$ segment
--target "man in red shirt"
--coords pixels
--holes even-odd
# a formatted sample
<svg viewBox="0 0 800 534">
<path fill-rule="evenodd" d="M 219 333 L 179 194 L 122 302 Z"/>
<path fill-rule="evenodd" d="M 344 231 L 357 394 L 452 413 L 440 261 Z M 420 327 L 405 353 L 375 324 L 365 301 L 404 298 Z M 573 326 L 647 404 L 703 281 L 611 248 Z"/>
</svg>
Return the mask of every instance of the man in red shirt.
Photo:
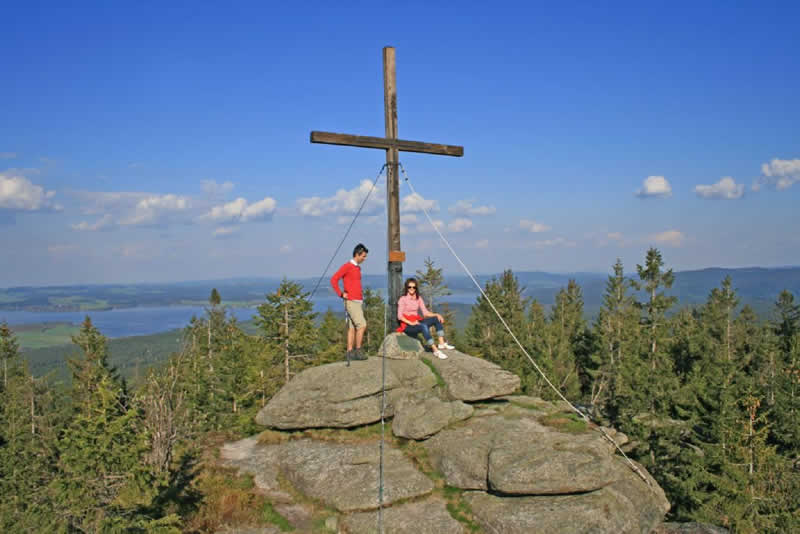
<svg viewBox="0 0 800 534">
<path fill-rule="evenodd" d="M 348 326 L 346 359 L 349 365 L 350 359 L 361 360 L 366 360 L 368 356 L 361 354 L 361 347 L 364 334 L 367 325 L 363 310 L 363 298 L 361 280 L 361 266 L 368 254 L 368 249 L 360 243 L 353 249 L 353 258 L 341 266 L 339 270 L 334 274 L 330 280 L 331 285 L 338 296 L 344 299 Z M 344 290 L 340 290 L 339 279 L 343 280 Z"/>
</svg>

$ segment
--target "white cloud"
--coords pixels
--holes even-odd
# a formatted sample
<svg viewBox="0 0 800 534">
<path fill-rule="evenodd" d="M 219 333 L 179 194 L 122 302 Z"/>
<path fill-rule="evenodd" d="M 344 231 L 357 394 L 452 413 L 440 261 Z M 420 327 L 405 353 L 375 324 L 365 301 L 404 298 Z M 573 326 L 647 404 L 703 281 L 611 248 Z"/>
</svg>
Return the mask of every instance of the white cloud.
<svg viewBox="0 0 800 534">
<path fill-rule="evenodd" d="M 15 169 L 0 173 L 0 209 L 28 211 L 40 211 L 49 210 L 58 211 L 62 209 L 60 205 L 53 203 L 51 199 L 55 195 L 55 191 L 47 191 L 42 187 L 33 183 Z"/>
<path fill-rule="evenodd" d="M 557 247 L 573 247 L 577 244 L 562 237 L 559 237 L 551 239 L 537 241 L 533 243 L 536 248 Z"/>
<path fill-rule="evenodd" d="M 234 188 L 234 184 L 230 181 L 226 181 L 222 183 L 218 183 L 213 180 L 201 180 L 201 186 L 202 190 L 207 194 L 213 196 L 221 196 L 229 192 Z"/>
<path fill-rule="evenodd" d="M 266 220 L 270 218 L 275 210 L 276 202 L 272 197 L 266 197 L 258 202 L 255 202 L 246 207 L 242 215 L 242 221 Z"/>
<path fill-rule="evenodd" d="M 465 231 L 472 228 L 473 224 L 471 220 L 467 218 L 456 218 L 448 224 L 448 229 L 452 232 L 457 233 Z"/>
<path fill-rule="evenodd" d="M 291 245 L 287 244 L 285 244 L 280 247 L 279 252 L 283 254 L 287 254 L 291 252 L 293 250 Z"/>
<path fill-rule="evenodd" d="M 133 212 L 129 214 L 118 223 L 127 226 L 152 225 L 163 221 L 173 215 L 188 210 L 191 204 L 189 197 L 170 194 L 164 195 L 148 195 L 138 201 L 135 206 Z"/>
<path fill-rule="evenodd" d="M 593 233 L 586 236 L 589 239 L 594 240 L 595 245 L 599 247 L 605 247 L 613 244 L 619 246 L 627 246 L 631 242 L 620 232 L 606 232 L 601 234 Z"/>
<path fill-rule="evenodd" d="M 481 249 L 485 249 L 488 248 L 489 244 L 489 240 L 487 239 L 483 239 L 478 241 L 475 243 L 475 248 Z"/>
<path fill-rule="evenodd" d="M 71 225 L 71 229 L 79 231 L 97 231 L 108 228 L 112 225 L 112 217 L 110 214 L 106 214 L 92 224 L 86 221 L 79 222 L 81 223 Z"/>
<path fill-rule="evenodd" d="M 433 228 L 430 223 L 427 219 L 421 222 L 416 226 L 415 231 L 417 233 L 423 233 L 434 232 L 434 228 Z M 445 228 L 445 222 L 439 219 L 433 219 L 433 225 L 441 231 Z"/>
<path fill-rule="evenodd" d="M 538 233 L 545 232 L 551 230 L 551 227 L 547 225 L 531 220 L 526 219 L 522 219 L 519 223 L 519 227 L 532 233 Z"/>
<path fill-rule="evenodd" d="M 81 210 L 84 215 L 96 215 L 105 213 L 108 211 L 132 211 L 139 200 L 147 197 L 149 193 L 129 192 L 103 192 L 81 191 L 72 191 L 71 195 L 78 198 L 81 203 Z"/>
<path fill-rule="evenodd" d="M 788 160 L 775 159 L 768 163 L 763 163 L 761 167 L 762 175 L 753 185 L 753 190 L 758 191 L 763 184 L 774 184 L 777 190 L 783 190 L 789 188 L 796 182 L 800 181 L 800 159 Z"/>
<path fill-rule="evenodd" d="M 316 217 L 330 215 L 352 215 L 356 213 L 367 195 L 372 191 L 362 210 L 362 214 L 374 214 L 383 209 L 384 204 L 382 188 L 379 184 L 372 190 L 373 181 L 367 180 L 362 180 L 359 186 L 351 190 L 339 189 L 332 197 L 313 197 L 301 198 L 297 200 L 297 207 L 300 214 L 305 216 Z"/>
<path fill-rule="evenodd" d="M 648 239 L 657 243 L 676 247 L 680 247 L 685 239 L 685 235 L 681 232 L 677 230 L 669 230 L 659 233 L 650 235 Z"/>
<path fill-rule="evenodd" d="M 698 185 L 694 188 L 694 192 L 699 196 L 704 198 L 719 199 L 728 199 L 728 200 L 741 198 L 744 192 L 744 184 L 736 184 L 732 177 L 724 177 L 716 183 L 711 185 Z"/>
<path fill-rule="evenodd" d="M 413 193 L 401 199 L 400 204 L 400 211 L 404 213 L 409 213 L 420 212 L 426 210 L 429 212 L 435 212 L 439 211 L 438 201 L 426 199 L 417 193 Z"/>
<path fill-rule="evenodd" d="M 418 222 L 418 219 L 416 215 L 412 213 L 408 213 L 410 214 L 403 214 L 400 216 L 400 220 L 401 224 L 414 224 Z"/>
<path fill-rule="evenodd" d="M 494 214 L 496 211 L 496 207 L 487 205 L 481 206 L 473 206 L 473 200 L 460 200 L 454 205 L 448 208 L 449 212 L 454 215 L 484 216 Z"/>
<path fill-rule="evenodd" d="M 13 152 L 0 152 L 0 159 L 15 159 L 17 156 L 17 154 Z"/>
<path fill-rule="evenodd" d="M 643 182 L 643 187 L 636 192 L 636 196 L 641 198 L 656 197 L 669 197 L 672 193 L 672 189 L 668 180 L 662 176 L 648 176 Z"/>
<path fill-rule="evenodd" d="M 230 237 L 234 235 L 238 232 L 238 228 L 229 226 L 222 226 L 217 228 L 213 231 L 212 236 L 217 239 Z"/>
<path fill-rule="evenodd" d="M 246 199 L 240 197 L 230 202 L 212 208 L 210 211 L 200 217 L 199 220 L 203 221 L 224 222 L 245 222 L 259 220 L 267 220 L 271 218 L 276 208 L 276 201 L 270 197 L 266 197 L 260 201 L 249 204 Z"/>
</svg>

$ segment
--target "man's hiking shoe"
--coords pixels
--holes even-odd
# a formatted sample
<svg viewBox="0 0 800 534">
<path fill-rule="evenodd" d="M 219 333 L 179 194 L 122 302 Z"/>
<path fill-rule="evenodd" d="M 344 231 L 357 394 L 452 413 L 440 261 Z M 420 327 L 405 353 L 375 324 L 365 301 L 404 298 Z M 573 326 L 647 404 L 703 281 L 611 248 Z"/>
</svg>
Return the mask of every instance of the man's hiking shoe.
<svg viewBox="0 0 800 534">
<path fill-rule="evenodd" d="M 345 357 L 347 364 L 348 367 L 350 364 L 351 359 L 353 359 L 353 351 L 351 350 L 347 350 L 349 351 L 346 351 Z"/>
<path fill-rule="evenodd" d="M 440 359 L 447 359 L 448 357 L 446 354 L 435 348 L 434 347 L 433 354 L 436 356 Z"/>
<path fill-rule="evenodd" d="M 366 355 L 362 354 L 360 349 L 355 349 L 351 357 L 354 360 L 367 360 L 368 358 Z"/>
</svg>

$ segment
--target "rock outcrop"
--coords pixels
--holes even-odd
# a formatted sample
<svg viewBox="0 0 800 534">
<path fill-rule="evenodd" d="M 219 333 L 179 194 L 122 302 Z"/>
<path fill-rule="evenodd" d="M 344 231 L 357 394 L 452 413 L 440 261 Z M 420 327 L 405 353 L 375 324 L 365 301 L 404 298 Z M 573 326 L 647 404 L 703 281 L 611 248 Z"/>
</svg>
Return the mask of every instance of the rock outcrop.
<svg viewBox="0 0 800 534">
<path fill-rule="evenodd" d="M 386 532 L 411 534 L 485 532 L 648 534 L 656 528 L 669 528 L 662 522 L 669 505 L 662 490 L 641 465 L 628 463 L 600 433 L 572 415 L 569 406 L 515 394 L 520 378 L 487 361 L 451 350 L 446 360 L 432 359 L 398 335 L 386 338 L 385 384 L 386 394 L 382 517 Z M 373 357 L 365 361 L 329 364 L 303 371 L 282 388 L 258 415 L 257 422 L 270 428 L 263 435 L 224 445 L 221 454 L 224 464 L 254 476 L 254 484 L 270 499 L 297 507 L 322 507 L 331 515 L 323 521 L 328 532 L 364 533 L 377 531 L 381 425 L 367 426 L 381 420 L 381 378 L 383 359 Z M 606 428 L 620 445 L 628 437 Z"/>
</svg>

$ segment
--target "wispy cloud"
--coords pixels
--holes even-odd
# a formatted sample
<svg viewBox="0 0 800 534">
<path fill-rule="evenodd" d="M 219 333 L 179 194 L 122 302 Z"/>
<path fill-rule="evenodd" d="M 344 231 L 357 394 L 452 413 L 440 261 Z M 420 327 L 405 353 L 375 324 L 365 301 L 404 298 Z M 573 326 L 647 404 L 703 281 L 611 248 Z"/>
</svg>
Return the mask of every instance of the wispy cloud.
<svg viewBox="0 0 800 534">
<path fill-rule="evenodd" d="M 136 204 L 132 213 L 119 221 L 119 225 L 128 226 L 154 225 L 163 221 L 172 215 L 186 211 L 192 206 L 189 197 L 172 194 L 166 194 L 164 195 L 149 195 L 139 200 Z"/>
<path fill-rule="evenodd" d="M 519 220 L 519 227 L 523 229 L 532 233 L 540 233 L 550 231 L 551 227 L 542 223 L 537 222 L 533 220 L 525 219 Z"/>
<path fill-rule="evenodd" d="M 81 223 L 71 225 L 71 229 L 79 231 L 97 231 L 111 228 L 113 224 L 113 220 L 111 214 L 105 214 L 104 216 L 92 223 L 85 221 L 79 222 Z"/>
<path fill-rule="evenodd" d="M 473 224 L 471 220 L 467 218 L 460 217 L 455 219 L 450 222 L 447 226 L 450 231 L 454 233 L 458 233 L 463 232 L 472 228 Z"/>
<path fill-rule="evenodd" d="M 17 157 L 17 153 L 13 152 L 0 152 L 0 159 L 14 159 Z"/>
<path fill-rule="evenodd" d="M 227 181 L 220 183 L 213 180 L 202 180 L 201 185 L 202 191 L 213 197 L 219 197 L 233 190 L 234 186 L 233 182 Z"/>
<path fill-rule="evenodd" d="M 642 188 L 636 191 L 636 196 L 643 198 L 659 197 L 663 198 L 670 197 L 672 193 L 672 189 L 668 180 L 663 176 L 649 176 L 643 181 Z"/>
<path fill-rule="evenodd" d="M 649 235 L 648 239 L 653 242 L 674 247 L 680 247 L 685 239 L 685 235 L 681 232 L 675 229 Z"/>
<path fill-rule="evenodd" d="M 211 236 L 217 239 L 222 239 L 232 237 L 238 233 L 238 228 L 230 226 L 222 226 L 217 228 L 213 232 Z"/>
<path fill-rule="evenodd" d="M 535 241 L 532 245 L 537 248 L 562 247 L 575 247 L 576 243 L 572 241 L 566 239 L 562 237 L 556 237 L 556 238 L 544 240 Z"/>
<path fill-rule="evenodd" d="M 496 207 L 489 205 L 477 206 L 473 206 L 474 200 L 460 200 L 448 208 L 449 212 L 454 215 L 479 216 L 485 216 L 493 214 L 496 212 Z"/>
<path fill-rule="evenodd" d="M 69 194 L 78 200 L 82 214 L 92 216 L 101 216 L 95 222 L 85 221 L 70 226 L 75 230 L 90 231 L 114 228 L 145 226 L 161 226 L 177 223 L 189 224 L 198 211 L 191 197 L 185 195 L 136 192 L 110 192 L 74 191 Z"/>
<path fill-rule="evenodd" d="M 737 184 L 732 177 L 724 177 L 717 182 L 711 185 L 699 185 L 695 186 L 694 191 L 697 195 L 703 198 L 716 199 L 722 199 L 731 200 L 741 198 L 744 192 L 744 184 Z"/>
<path fill-rule="evenodd" d="M 591 233 L 585 237 L 589 239 L 593 240 L 596 246 L 600 247 L 604 247 L 612 245 L 623 246 L 627 246 L 633 242 L 620 232 L 605 232 L 599 234 L 595 233 Z"/>
<path fill-rule="evenodd" d="M 402 198 L 400 202 L 400 211 L 404 213 L 410 213 L 421 212 L 426 209 L 429 212 L 438 212 L 439 210 L 438 202 L 435 200 L 426 199 L 417 193 L 413 193 Z"/>
</svg>

